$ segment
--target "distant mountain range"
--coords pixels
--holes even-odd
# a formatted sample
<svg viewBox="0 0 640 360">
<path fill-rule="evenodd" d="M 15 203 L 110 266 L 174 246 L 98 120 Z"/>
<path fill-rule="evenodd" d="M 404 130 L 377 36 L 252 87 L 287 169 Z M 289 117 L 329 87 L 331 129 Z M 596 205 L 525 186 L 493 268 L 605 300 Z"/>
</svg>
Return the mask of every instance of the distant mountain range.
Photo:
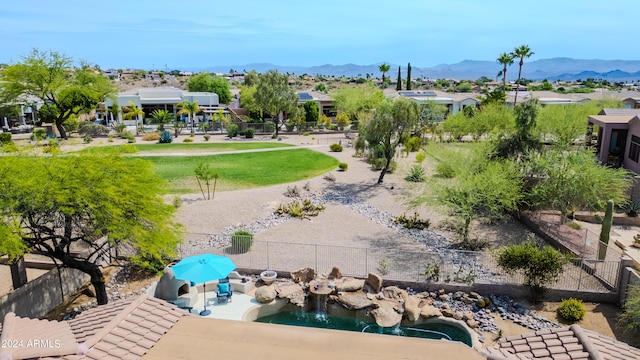
<svg viewBox="0 0 640 360">
<path fill-rule="evenodd" d="M 552 58 L 532 61 L 525 61 L 522 71 L 522 77 L 533 80 L 572 80 L 592 78 L 613 81 L 633 81 L 640 80 L 640 60 L 592 60 L 565 58 Z M 214 66 L 203 69 L 193 69 L 191 70 L 228 73 L 231 68 L 238 72 L 254 70 L 258 72 L 264 72 L 274 69 L 284 73 L 332 76 L 363 77 L 370 73 L 374 77 L 381 77 L 379 69 L 380 64 L 362 65 L 351 64 L 337 65 L 328 64 L 324 65 L 307 67 L 295 66 L 282 66 L 265 63 L 255 63 L 243 65 L 236 65 Z M 431 67 L 422 67 L 412 66 L 412 77 L 416 78 L 421 77 L 433 79 L 443 78 L 466 79 L 477 79 L 483 76 L 494 79 L 502 69 L 501 65 L 494 61 L 465 60 L 454 64 L 443 64 Z M 514 81 L 517 77 L 518 67 L 517 59 L 507 70 L 507 78 Z M 391 64 L 391 69 L 386 75 L 392 78 L 397 77 L 398 64 Z M 406 64 L 402 64 L 401 69 L 402 76 L 406 78 Z"/>
</svg>

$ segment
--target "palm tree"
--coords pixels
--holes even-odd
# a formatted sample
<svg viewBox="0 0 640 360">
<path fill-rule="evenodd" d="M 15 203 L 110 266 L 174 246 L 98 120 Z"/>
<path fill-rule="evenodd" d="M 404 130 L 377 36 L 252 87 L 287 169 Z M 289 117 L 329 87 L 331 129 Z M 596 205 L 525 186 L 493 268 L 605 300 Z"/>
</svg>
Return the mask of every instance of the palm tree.
<svg viewBox="0 0 640 360">
<path fill-rule="evenodd" d="M 530 49 L 527 45 L 522 45 L 516 49 L 510 54 L 515 58 L 520 58 L 519 65 L 519 72 L 518 74 L 516 91 L 514 101 L 514 107 L 517 102 L 517 97 L 520 83 L 522 67 L 524 63 L 524 58 L 528 58 L 535 54 Z"/>
<path fill-rule="evenodd" d="M 507 66 L 513 65 L 514 61 L 514 54 L 512 53 L 507 53 L 505 52 L 501 54 L 497 60 L 497 62 L 503 65 L 503 70 L 498 74 L 503 76 L 503 90 L 506 91 L 506 80 Z"/>
<path fill-rule="evenodd" d="M 385 73 L 388 72 L 390 69 L 390 65 L 385 63 L 382 63 L 379 67 L 379 69 L 382 73 L 382 86 L 384 89 L 386 80 Z"/>
<path fill-rule="evenodd" d="M 182 109 L 177 114 L 187 114 L 189 117 L 189 121 L 191 128 L 191 133 L 193 134 L 195 129 L 194 128 L 193 120 L 195 115 L 196 114 L 201 111 L 201 109 L 197 101 L 192 102 L 188 100 L 185 100 L 177 104 L 178 108 Z"/>
<path fill-rule="evenodd" d="M 157 124 L 158 124 L 158 130 L 160 131 L 164 131 L 164 125 L 170 123 L 173 119 L 173 114 L 168 111 L 169 110 L 161 109 L 155 109 L 151 114 L 152 119 L 152 123 Z"/>
<path fill-rule="evenodd" d="M 128 104 L 129 111 L 128 111 L 123 114 L 123 118 L 126 119 L 130 120 L 132 119 L 136 119 L 136 136 L 138 133 L 138 126 L 142 116 L 143 118 L 145 114 L 144 111 L 140 108 L 138 108 L 136 104 L 130 101 Z"/>
</svg>

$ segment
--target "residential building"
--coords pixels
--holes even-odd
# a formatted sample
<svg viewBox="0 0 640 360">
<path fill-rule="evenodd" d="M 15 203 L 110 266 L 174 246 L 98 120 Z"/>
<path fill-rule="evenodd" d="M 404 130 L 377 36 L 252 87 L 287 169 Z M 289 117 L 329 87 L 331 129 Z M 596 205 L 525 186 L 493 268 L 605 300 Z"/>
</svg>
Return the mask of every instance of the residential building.
<svg viewBox="0 0 640 360">
<path fill-rule="evenodd" d="M 588 120 L 587 137 L 586 142 L 588 146 L 595 146 L 596 151 L 596 155 L 601 162 L 613 166 L 621 166 L 640 174 L 640 109 L 604 109 L 597 115 L 589 116 Z M 594 125 L 598 125 L 598 133 L 594 135 L 593 132 Z"/>
</svg>

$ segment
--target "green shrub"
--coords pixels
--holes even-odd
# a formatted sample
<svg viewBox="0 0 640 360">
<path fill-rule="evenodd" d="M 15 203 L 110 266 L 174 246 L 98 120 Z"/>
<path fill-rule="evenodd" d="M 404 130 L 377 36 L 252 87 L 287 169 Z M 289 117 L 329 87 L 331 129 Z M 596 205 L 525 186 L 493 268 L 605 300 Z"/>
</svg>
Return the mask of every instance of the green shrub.
<svg viewBox="0 0 640 360">
<path fill-rule="evenodd" d="M 424 182 L 425 180 L 425 170 L 419 165 L 415 165 L 410 168 L 409 174 L 405 177 L 405 180 L 412 182 Z"/>
<path fill-rule="evenodd" d="M 303 136 L 308 136 L 311 134 L 309 132 L 305 132 L 304 131 Z"/>
<path fill-rule="evenodd" d="M 172 199 L 172 205 L 177 209 L 181 207 L 183 203 L 183 198 L 178 195 L 174 195 Z"/>
<path fill-rule="evenodd" d="M 239 128 L 237 124 L 232 124 L 234 123 L 230 124 L 229 124 L 227 128 L 227 134 L 229 138 L 232 138 L 238 136 L 239 132 Z"/>
<path fill-rule="evenodd" d="M 343 162 L 342 162 L 338 164 L 339 169 L 342 171 L 346 171 L 348 168 L 348 164 Z"/>
<path fill-rule="evenodd" d="M 14 153 L 19 152 L 20 149 L 18 147 L 15 143 L 11 142 L 10 143 L 2 144 L 2 146 L 0 148 L 0 152 L 7 153 Z"/>
<path fill-rule="evenodd" d="M 334 143 L 330 145 L 330 150 L 333 152 L 342 152 L 343 150 L 342 144 Z"/>
<path fill-rule="evenodd" d="M 424 152 L 418 152 L 420 153 L 416 154 L 416 161 L 420 163 L 422 163 L 425 159 L 426 156 Z"/>
<path fill-rule="evenodd" d="M 264 126 L 265 130 L 265 132 L 270 133 L 275 131 L 275 124 L 271 121 L 267 121 Z"/>
<path fill-rule="evenodd" d="M 185 138 L 184 137 L 183 142 L 187 143 L 191 143 L 195 141 L 194 140 L 193 138 Z"/>
<path fill-rule="evenodd" d="M 232 236 L 231 239 L 232 250 L 236 253 L 245 253 L 249 250 L 252 245 L 253 241 L 253 234 L 245 230 L 236 230 Z"/>
<path fill-rule="evenodd" d="M 86 144 L 88 144 L 92 142 L 93 140 L 93 138 L 89 136 L 85 136 L 83 139 L 83 143 Z"/>
<path fill-rule="evenodd" d="M 582 228 L 582 226 L 578 223 L 571 221 L 570 221 L 566 223 L 567 226 L 573 229 L 577 230 L 581 230 Z"/>
<path fill-rule="evenodd" d="M 211 137 L 210 135 L 204 135 L 204 139 L 205 141 L 209 141 Z"/>
<path fill-rule="evenodd" d="M 561 305 L 557 308 L 557 313 L 560 318 L 570 322 L 576 322 L 581 320 L 585 317 L 586 310 L 582 300 L 571 298 L 563 300 Z"/>
<path fill-rule="evenodd" d="M 420 218 L 417 212 L 414 212 L 414 216 L 408 217 L 404 214 L 400 215 L 401 216 L 393 217 L 391 220 L 396 223 L 399 224 L 408 229 L 421 229 L 419 230 L 427 229 L 430 225 L 430 220 Z"/>
<path fill-rule="evenodd" d="M 410 138 L 406 140 L 404 145 L 405 147 L 405 151 L 408 152 L 414 152 L 419 151 L 422 145 L 422 139 L 419 137 L 415 136 L 411 136 Z"/>
<path fill-rule="evenodd" d="M 386 159 L 384 158 L 376 158 L 378 159 L 374 159 L 371 163 L 374 170 L 382 170 L 386 164 Z M 389 163 L 388 170 L 389 172 L 393 172 L 395 171 L 397 167 L 397 163 L 393 160 L 391 160 L 390 165 Z"/>
<path fill-rule="evenodd" d="M 107 142 L 111 142 L 110 143 L 114 141 L 113 138 L 113 136 L 109 135 L 107 141 Z"/>
<path fill-rule="evenodd" d="M 46 136 L 46 130 L 43 128 L 35 128 L 30 139 L 37 141 L 43 140 Z"/>
<path fill-rule="evenodd" d="M 127 126 L 123 123 L 119 123 L 114 126 L 114 130 L 119 134 L 124 131 L 126 130 Z"/>
<path fill-rule="evenodd" d="M 0 134 L 0 143 L 1 145 L 5 145 L 13 143 L 12 138 L 12 134 L 9 132 L 3 132 L 1 133 Z"/>
<path fill-rule="evenodd" d="M 640 212 L 640 201 L 634 201 L 629 204 L 629 208 L 627 212 L 627 215 L 630 217 L 637 217 Z"/>
<path fill-rule="evenodd" d="M 630 286 L 627 291 L 627 296 L 625 302 L 623 306 L 623 311 L 617 316 L 620 322 L 626 329 L 630 330 L 635 331 L 640 329 L 640 287 L 634 286 Z"/>
<path fill-rule="evenodd" d="M 254 128 L 247 128 L 245 131 L 245 136 L 247 139 L 252 138 L 254 138 L 255 130 Z"/>
<path fill-rule="evenodd" d="M 441 161 L 436 166 L 436 171 L 437 175 L 443 178 L 454 178 L 456 174 L 454 169 L 449 163 Z"/>
<path fill-rule="evenodd" d="M 165 130 L 161 132 L 160 135 L 159 143 L 172 143 L 173 138 L 171 132 L 167 130 Z"/>
<path fill-rule="evenodd" d="M 294 217 L 298 217 L 304 219 L 313 216 L 317 216 L 320 212 L 326 208 L 322 205 L 314 205 L 309 199 L 305 199 L 301 201 L 295 200 L 290 203 L 286 205 L 281 204 L 274 213 L 281 216 L 288 215 Z"/>
</svg>

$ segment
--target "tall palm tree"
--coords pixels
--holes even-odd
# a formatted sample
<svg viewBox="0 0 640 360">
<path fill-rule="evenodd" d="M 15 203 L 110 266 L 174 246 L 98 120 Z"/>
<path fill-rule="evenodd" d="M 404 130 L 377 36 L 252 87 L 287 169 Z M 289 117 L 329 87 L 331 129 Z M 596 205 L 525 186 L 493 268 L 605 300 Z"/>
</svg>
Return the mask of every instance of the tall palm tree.
<svg viewBox="0 0 640 360">
<path fill-rule="evenodd" d="M 145 113 L 144 112 L 141 108 L 138 108 L 136 104 L 130 101 L 128 104 L 129 111 L 123 113 L 123 118 L 126 119 L 130 120 L 132 119 L 136 119 L 136 134 L 138 134 L 138 126 L 142 117 L 144 117 Z"/>
<path fill-rule="evenodd" d="M 518 47 L 511 53 L 514 58 L 520 58 L 519 65 L 519 72 L 518 74 L 516 91 L 514 101 L 514 107 L 517 102 L 517 97 L 520 83 L 522 67 L 524 63 L 524 58 L 528 58 L 535 54 L 527 45 L 522 45 Z"/>
<path fill-rule="evenodd" d="M 201 111 L 201 107 L 199 106 L 197 100 L 192 102 L 188 100 L 185 100 L 177 104 L 177 107 L 181 109 L 177 114 L 187 114 L 189 118 L 189 122 L 191 127 L 191 133 L 193 134 L 195 129 L 193 121 L 195 114 Z"/>
<path fill-rule="evenodd" d="M 513 53 L 508 53 L 504 52 L 497 58 L 497 62 L 503 65 L 503 70 L 498 74 L 503 76 L 503 90 L 507 91 L 506 90 L 506 80 L 507 66 L 513 65 L 514 61 L 514 57 Z"/>
<path fill-rule="evenodd" d="M 382 63 L 379 67 L 379 69 L 382 73 L 382 86 L 384 89 L 386 79 L 385 75 L 390 69 L 390 65 L 385 63 Z"/>
</svg>

